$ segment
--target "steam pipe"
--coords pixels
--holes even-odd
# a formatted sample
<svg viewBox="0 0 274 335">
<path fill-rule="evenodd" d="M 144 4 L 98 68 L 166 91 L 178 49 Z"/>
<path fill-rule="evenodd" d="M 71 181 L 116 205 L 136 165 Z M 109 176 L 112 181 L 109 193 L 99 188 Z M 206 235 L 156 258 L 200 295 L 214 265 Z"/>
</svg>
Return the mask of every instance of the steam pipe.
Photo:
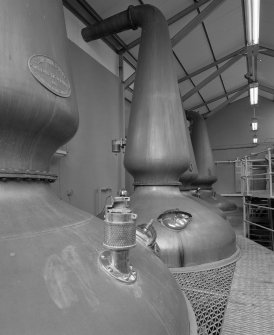
<svg viewBox="0 0 274 335">
<path fill-rule="evenodd" d="M 126 168 L 133 176 L 135 185 L 179 185 L 178 178 L 189 167 L 189 153 L 186 134 L 186 128 L 177 81 L 173 68 L 173 58 L 168 26 L 163 14 L 156 8 L 150 5 L 131 6 L 128 10 L 82 30 L 82 34 L 85 40 L 89 40 L 98 38 L 127 29 L 142 28 L 141 43 L 139 53 L 138 65 L 136 73 L 135 86 L 128 132 L 127 145 L 124 164 Z"/>
<path fill-rule="evenodd" d="M 134 22 L 133 15 L 134 17 L 134 6 L 129 6 L 127 10 L 117 14 L 97 24 L 82 29 L 82 36 L 85 41 L 88 42 L 107 36 L 111 33 L 112 34 L 118 33 L 129 29 L 133 29 L 133 30 L 137 29 L 137 25 Z"/>
</svg>

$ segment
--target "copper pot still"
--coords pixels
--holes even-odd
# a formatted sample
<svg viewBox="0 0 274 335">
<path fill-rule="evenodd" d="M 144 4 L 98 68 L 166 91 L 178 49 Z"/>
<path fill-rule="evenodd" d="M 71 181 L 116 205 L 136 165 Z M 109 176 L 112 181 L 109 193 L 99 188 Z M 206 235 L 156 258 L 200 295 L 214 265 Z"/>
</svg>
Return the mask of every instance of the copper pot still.
<svg viewBox="0 0 274 335">
<path fill-rule="evenodd" d="M 116 209 L 117 198 L 107 214 L 104 239 L 104 222 L 60 200 L 52 193 L 49 184 L 57 178 L 49 174 L 50 158 L 58 148 L 73 136 L 79 126 L 73 86 L 67 59 L 67 40 L 64 22 L 62 2 L 57 0 L 0 0 L 0 43 L 1 47 L 0 68 L 1 77 L 0 88 L 0 151 L 0 221 L 0 263 L 1 273 L 0 296 L 0 314 L 1 334 L 10 335 L 58 335 L 62 334 L 71 335 L 145 334 L 178 335 L 190 333 L 189 309 L 173 277 L 156 255 L 135 235 L 136 216 L 124 205 Z M 122 225 L 116 223 L 115 216 L 123 217 Z M 117 238 L 117 232 L 122 232 L 122 238 Z"/>
<path fill-rule="evenodd" d="M 131 209 L 138 215 L 137 220 L 138 229 L 147 235 L 148 244 L 168 266 L 191 302 L 197 319 L 199 334 L 210 333 L 213 328 L 216 334 L 220 333 L 225 308 L 232 280 L 235 264 L 239 254 L 236 244 L 235 234 L 229 224 L 218 215 L 188 196 L 181 195 L 179 177 L 189 166 L 189 152 L 186 131 L 186 127 L 177 80 L 173 67 L 173 57 L 167 22 L 160 10 L 150 5 L 130 6 L 127 11 L 117 14 L 97 24 L 91 29 L 83 31 L 83 37 L 87 41 L 141 26 L 142 31 L 130 118 L 124 164 L 126 168 L 134 178 L 135 190 L 131 198 Z M 150 242 L 152 234 L 151 228 L 156 232 L 156 244 Z M 222 301 L 218 300 L 220 288 L 222 292 Z"/>
<path fill-rule="evenodd" d="M 197 202 L 203 206 L 206 207 L 220 216 L 225 219 L 226 219 L 225 213 L 217 207 L 210 203 L 202 199 L 201 199 L 199 191 L 201 190 L 196 186 L 192 184 L 197 180 L 199 175 L 197 166 L 194 153 L 189 130 L 190 124 L 191 123 L 187 121 L 188 126 L 186 132 L 188 144 L 188 147 L 190 155 L 190 163 L 188 169 L 180 175 L 179 180 L 181 182 L 180 189 L 181 193 L 187 197 L 189 197 Z"/>
<path fill-rule="evenodd" d="M 232 225 L 236 225 L 242 222 L 242 214 L 235 204 L 219 194 L 214 190 L 213 185 L 217 180 L 216 170 L 215 166 L 206 123 L 204 117 L 197 112 L 188 111 L 187 116 L 191 123 L 191 139 L 199 176 L 192 182 L 192 186 L 197 189 L 192 191 L 192 194 L 200 199 L 221 210 L 226 216 Z"/>
</svg>

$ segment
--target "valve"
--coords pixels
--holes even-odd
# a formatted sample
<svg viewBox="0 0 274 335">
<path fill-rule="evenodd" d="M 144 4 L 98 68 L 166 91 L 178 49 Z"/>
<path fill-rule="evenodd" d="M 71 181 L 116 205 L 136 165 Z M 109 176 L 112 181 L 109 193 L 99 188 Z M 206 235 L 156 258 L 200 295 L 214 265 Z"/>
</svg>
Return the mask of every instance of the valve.
<svg viewBox="0 0 274 335">
<path fill-rule="evenodd" d="M 142 224 L 137 227 L 137 231 L 136 232 L 138 240 L 141 243 L 145 246 L 150 248 L 158 257 L 160 253 L 160 249 L 156 241 L 157 239 L 157 233 L 153 225 L 154 222 L 158 220 L 155 219 L 151 219 L 147 224 Z"/>
<path fill-rule="evenodd" d="M 124 196 L 122 191 L 121 196 L 112 198 L 112 204 L 107 206 L 105 212 L 104 240 L 103 245 L 108 249 L 100 254 L 99 259 L 103 269 L 111 276 L 124 283 L 131 284 L 137 280 L 137 272 L 135 271 L 130 263 L 129 254 L 130 249 L 136 246 L 136 221 L 137 215 L 133 213 L 128 206 L 128 202 L 130 201 L 130 197 Z"/>
<path fill-rule="evenodd" d="M 116 139 L 112 140 L 112 152 L 116 154 L 121 152 L 121 150 L 125 148 L 126 144 L 126 138 L 122 138 L 120 139 Z"/>
</svg>

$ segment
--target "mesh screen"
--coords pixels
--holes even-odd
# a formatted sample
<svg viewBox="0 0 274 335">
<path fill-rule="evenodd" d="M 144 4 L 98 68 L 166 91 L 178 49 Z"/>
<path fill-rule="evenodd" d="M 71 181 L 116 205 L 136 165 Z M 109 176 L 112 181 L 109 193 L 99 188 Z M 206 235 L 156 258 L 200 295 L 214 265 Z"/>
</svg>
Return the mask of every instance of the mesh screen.
<svg viewBox="0 0 274 335">
<path fill-rule="evenodd" d="M 110 248 L 116 249 L 123 248 L 128 248 L 132 247 L 136 245 L 136 228 L 134 223 L 113 224 L 108 222 L 105 223 L 104 232 L 104 245 Z"/>
<path fill-rule="evenodd" d="M 191 303 L 196 317 L 198 329 L 198 335 L 220 335 L 225 311 L 229 295 L 236 263 L 235 261 L 234 263 L 220 267 L 203 271 L 191 272 L 186 272 L 172 271 L 174 276 L 183 292 L 184 292 Z"/>
</svg>

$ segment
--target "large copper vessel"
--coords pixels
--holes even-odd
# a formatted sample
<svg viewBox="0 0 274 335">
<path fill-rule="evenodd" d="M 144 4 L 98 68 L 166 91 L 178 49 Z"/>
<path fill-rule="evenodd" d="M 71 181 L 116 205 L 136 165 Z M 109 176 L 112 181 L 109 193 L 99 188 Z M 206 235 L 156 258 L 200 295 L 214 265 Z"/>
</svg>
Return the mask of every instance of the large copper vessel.
<svg viewBox="0 0 274 335">
<path fill-rule="evenodd" d="M 200 198 L 199 193 L 200 189 L 193 185 L 193 184 L 196 180 L 198 177 L 198 170 L 194 154 L 193 147 L 191 141 L 189 130 L 187 128 L 186 135 L 187 135 L 188 147 L 190 155 L 190 164 L 188 170 L 184 171 L 184 172 L 179 178 L 180 183 L 181 181 L 180 190 L 185 196 L 189 197 L 204 206 L 213 211 L 225 219 L 226 219 L 226 216 L 224 212 L 217 207 L 206 201 Z"/>
<path fill-rule="evenodd" d="M 134 281 L 126 276 L 127 266 L 119 279 L 106 272 L 113 266 L 128 265 L 128 252 L 119 249 L 112 251 L 116 261 L 105 271 L 103 267 L 106 249 L 103 245 L 104 222 L 89 214 L 81 211 L 58 199 L 50 190 L 49 182 L 56 178 L 48 173 L 50 159 L 57 148 L 71 138 L 77 129 L 78 117 L 67 59 L 66 40 L 62 2 L 57 0 L 0 0 L 0 43 L 1 47 L 0 68 L 1 77 L 0 86 L 0 219 L 0 268 L 1 272 L 0 291 L 0 333 L 4 335 L 80 335 L 149 334 L 176 335 L 189 334 L 188 308 L 175 280 L 165 266 L 154 253 L 140 242 L 130 252 L 129 259 L 134 269 Z M 113 219 L 110 212 L 108 242 L 112 240 Z M 125 215 L 134 220 L 135 216 L 127 209 Z M 122 233 L 124 228 L 133 224 L 132 220 L 122 225 Z M 112 247 L 104 241 L 107 248 Z"/>
<path fill-rule="evenodd" d="M 86 41 L 128 29 L 135 29 L 140 26 L 142 31 L 131 112 L 129 123 L 127 142 L 124 165 L 134 178 L 135 188 L 131 201 L 132 209 L 138 216 L 139 229 L 148 234 L 148 241 L 155 229 L 156 245 L 149 242 L 159 256 L 171 269 L 181 288 L 191 301 L 197 318 L 199 334 L 208 334 L 214 329 L 215 335 L 219 333 L 232 278 L 236 260 L 239 255 L 235 240 L 235 235 L 229 224 L 218 215 L 180 192 L 179 176 L 189 167 L 189 152 L 186 131 L 186 126 L 176 77 L 173 68 L 173 57 L 167 23 L 162 13 L 155 7 L 148 5 L 130 6 L 128 10 L 102 21 L 91 29 L 85 29 L 82 34 Z"/>
<path fill-rule="evenodd" d="M 242 215 L 235 204 L 214 191 L 213 185 L 217 180 L 216 171 L 210 143 L 205 118 L 197 112 L 188 111 L 187 116 L 190 121 L 191 119 L 191 139 L 198 171 L 198 177 L 191 184 L 200 191 L 193 191 L 193 195 L 197 196 L 201 199 L 218 208 L 225 213 L 226 217 L 232 224 L 241 222 L 242 218 Z"/>
</svg>

